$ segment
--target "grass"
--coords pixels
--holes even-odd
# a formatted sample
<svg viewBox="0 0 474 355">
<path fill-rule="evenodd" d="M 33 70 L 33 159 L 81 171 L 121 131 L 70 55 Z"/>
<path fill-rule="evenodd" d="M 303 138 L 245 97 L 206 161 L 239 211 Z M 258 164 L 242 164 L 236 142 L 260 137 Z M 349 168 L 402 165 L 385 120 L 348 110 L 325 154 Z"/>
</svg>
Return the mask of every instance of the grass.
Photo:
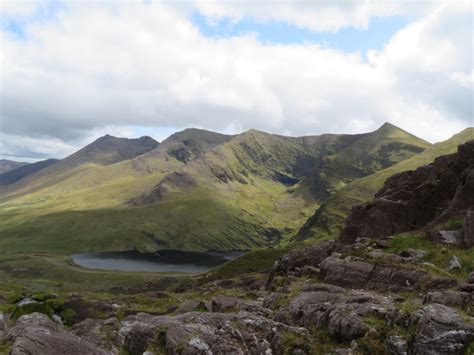
<svg viewBox="0 0 474 355">
<path fill-rule="evenodd" d="M 28 179 L 13 189 L 5 188 L 0 192 L 0 250 L 10 253 L 27 252 L 44 252 L 62 254 L 86 251 L 96 251 L 172 249 L 201 251 L 208 250 L 246 250 L 288 243 L 289 239 L 319 205 L 321 201 L 312 191 L 316 188 L 303 183 L 289 188 L 275 179 L 277 172 L 292 178 L 302 178 L 295 172 L 304 168 L 304 158 L 315 164 L 327 158 L 328 171 L 313 171 L 319 189 L 335 191 L 354 179 L 411 156 L 426 147 L 427 143 L 392 126 L 388 125 L 373 133 L 357 136 L 330 135 L 299 138 L 276 136 L 253 130 L 202 149 L 202 154 L 186 164 L 177 160 L 163 148 L 160 152 L 104 166 L 87 161 L 77 166 L 53 166 L 40 173 L 35 179 Z M 148 192 L 168 174 L 175 171 L 185 172 L 196 180 L 197 186 L 183 188 L 171 187 L 171 193 L 154 205 L 130 208 L 125 201 Z M 183 133 L 187 141 L 200 142 L 199 132 L 189 131 Z"/>
<path fill-rule="evenodd" d="M 465 248 L 440 244 L 432 242 L 423 235 L 419 234 L 400 234 L 390 241 L 390 248 L 386 251 L 393 253 L 398 253 L 408 248 L 424 250 L 428 252 L 427 256 L 423 258 L 423 261 L 434 264 L 439 269 L 443 271 L 443 276 L 448 276 L 461 279 L 465 279 L 470 272 L 474 271 L 474 248 Z M 448 270 L 449 262 L 453 255 L 455 255 L 459 258 L 462 268 L 460 269 Z M 433 271 L 430 267 L 426 271 Z"/>
<path fill-rule="evenodd" d="M 309 239 L 314 241 L 326 237 L 337 237 L 340 233 L 345 219 L 354 205 L 370 201 L 378 190 L 382 187 L 387 178 L 399 172 L 416 169 L 417 167 L 431 163 L 436 157 L 456 152 L 458 145 L 470 140 L 474 139 L 474 128 L 468 128 L 456 135 L 446 141 L 435 144 L 421 153 L 392 166 L 365 177 L 358 179 L 348 184 L 333 194 L 315 213 L 308 221 L 306 226 L 299 232 L 295 239 L 300 241 Z"/>
</svg>

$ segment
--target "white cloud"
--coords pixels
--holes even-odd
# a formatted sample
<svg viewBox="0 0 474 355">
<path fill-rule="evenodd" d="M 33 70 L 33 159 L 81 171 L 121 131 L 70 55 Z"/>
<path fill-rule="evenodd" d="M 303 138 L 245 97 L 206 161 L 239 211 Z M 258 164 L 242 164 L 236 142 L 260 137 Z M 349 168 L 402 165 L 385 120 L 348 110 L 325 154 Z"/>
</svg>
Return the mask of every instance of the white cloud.
<svg viewBox="0 0 474 355">
<path fill-rule="evenodd" d="M 161 3 L 146 4 L 124 3 L 117 5 L 72 3 L 57 13 L 54 21 L 32 22 L 25 27 L 27 40 L 20 40 L 6 32 L 1 32 L 1 116 L 0 129 L 3 134 L 3 147 L 25 144 L 32 150 L 41 145 L 37 141 L 61 142 L 67 146 L 56 145 L 58 154 L 67 152 L 71 144 L 77 147 L 101 132 L 116 129 L 125 134 L 134 132 L 126 128 L 131 126 L 170 127 L 199 127 L 228 132 L 257 128 L 277 133 L 297 135 L 337 132 L 353 133 L 374 129 L 387 120 L 429 140 L 441 140 L 472 123 L 472 21 L 472 7 L 459 3 L 438 7 L 394 36 L 383 50 L 370 53 L 368 63 L 358 53 L 350 54 L 308 43 L 295 45 L 262 44 L 253 35 L 230 38 L 204 38 L 189 20 L 187 11 Z M 360 12 L 370 17 L 378 13 L 374 10 L 360 10 L 358 1 L 353 14 L 339 24 L 347 25 Z M 55 155 L 52 146 L 40 152 Z M 308 10 L 295 8 L 304 17 Z M 280 19 L 278 11 L 268 13 Z"/>
<path fill-rule="evenodd" d="M 418 16 L 427 13 L 440 1 L 430 0 L 421 1 L 399 0 L 381 0 L 309 1 L 289 0 L 276 2 L 272 0 L 254 1 L 250 0 L 236 1 L 202 1 L 196 0 L 195 5 L 199 11 L 210 18 L 209 22 L 224 18 L 229 18 L 235 21 L 250 17 L 262 22 L 275 20 L 282 21 L 292 25 L 317 31 L 337 31 L 345 27 L 367 28 L 370 18 L 400 15 Z"/>
</svg>

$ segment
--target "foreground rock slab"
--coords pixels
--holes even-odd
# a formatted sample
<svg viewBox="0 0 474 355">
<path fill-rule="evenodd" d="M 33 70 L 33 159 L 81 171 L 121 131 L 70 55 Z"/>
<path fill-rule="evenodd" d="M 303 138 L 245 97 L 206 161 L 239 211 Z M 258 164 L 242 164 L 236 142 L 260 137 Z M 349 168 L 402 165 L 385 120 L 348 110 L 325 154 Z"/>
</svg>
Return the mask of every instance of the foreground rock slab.
<svg viewBox="0 0 474 355">
<path fill-rule="evenodd" d="M 91 343 L 63 330 L 61 327 L 45 315 L 40 313 L 33 313 L 20 317 L 17 321 L 15 326 L 9 329 L 2 339 L 13 343 L 12 349 L 9 355 L 23 355 L 27 354 L 42 355 L 62 355 L 66 354 L 73 355 L 82 355 L 86 354 L 95 355 L 107 355 L 111 353 L 96 346 Z"/>
</svg>

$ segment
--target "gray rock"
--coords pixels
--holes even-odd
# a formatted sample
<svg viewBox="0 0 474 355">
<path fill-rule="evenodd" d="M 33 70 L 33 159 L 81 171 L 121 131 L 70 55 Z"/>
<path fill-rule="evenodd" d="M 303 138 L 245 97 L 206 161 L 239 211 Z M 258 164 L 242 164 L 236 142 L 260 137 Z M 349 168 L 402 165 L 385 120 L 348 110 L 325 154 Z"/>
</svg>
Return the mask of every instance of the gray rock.
<svg viewBox="0 0 474 355">
<path fill-rule="evenodd" d="M 463 308 L 474 301 L 474 298 L 472 294 L 467 292 L 463 292 L 450 290 L 446 290 L 444 291 L 436 291 L 427 293 L 425 300 L 425 303 L 438 303 L 443 304 L 449 306 Z"/>
<path fill-rule="evenodd" d="M 52 317 L 53 321 L 54 321 L 58 324 L 62 325 L 63 323 L 62 319 L 59 315 L 55 314 Z"/>
<path fill-rule="evenodd" d="M 16 304 L 17 307 L 21 307 L 25 305 L 36 303 L 40 303 L 30 298 L 26 298 L 20 301 Z"/>
<path fill-rule="evenodd" d="M 166 352 L 170 354 L 269 354 L 273 353 L 277 354 L 281 352 L 279 335 L 283 333 L 295 334 L 304 338 L 308 336 L 308 331 L 302 328 L 293 327 L 244 311 L 236 313 L 205 313 L 195 312 L 174 316 L 148 316 L 143 314 L 127 318 L 121 331 L 125 338 L 123 347 L 131 354 L 142 354 L 152 342 L 156 341 L 160 336 L 164 336 Z"/>
<path fill-rule="evenodd" d="M 347 259 L 342 260 L 337 258 L 329 257 L 322 262 L 320 266 L 325 282 L 338 285 L 345 287 L 388 290 L 387 291 L 413 290 L 422 289 L 428 285 L 432 280 L 431 276 L 425 272 L 418 270 L 412 270 L 374 264 L 369 263 L 365 261 L 354 260 L 354 258 Z"/>
<path fill-rule="evenodd" d="M 182 303 L 181 303 L 175 312 L 177 314 L 181 314 L 193 311 L 204 310 L 206 310 L 207 307 L 206 307 L 205 303 L 199 300 L 189 300 Z"/>
<path fill-rule="evenodd" d="M 352 340 L 364 335 L 368 331 L 368 327 L 363 321 L 363 317 L 367 315 L 372 315 L 383 319 L 397 312 L 390 298 L 379 296 L 373 293 L 356 291 L 336 292 L 332 292 L 327 290 L 313 291 L 305 291 L 301 292 L 286 306 L 279 310 L 275 318 L 279 321 L 298 325 L 310 328 L 323 329 L 327 329 L 330 334 L 336 337 L 348 340 Z"/>
<path fill-rule="evenodd" d="M 242 299 L 235 297 L 220 296 L 216 296 L 211 299 L 211 312 L 231 312 L 238 311 L 242 307 L 243 309 L 246 302 Z"/>
<path fill-rule="evenodd" d="M 463 242 L 462 239 L 462 235 L 461 231 L 457 230 L 439 230 L 438 233 L 438 237 L 434 238 L 445 244 L 461 246 Z"/>
<path fill-rule="evenodd" d="M 10 325 L 9 316 L 4 313 L 0 312 L 0 331 L 4 331 L 8 329 Z"/>
<path fill-rule="evenodd" d="M 111 353 L 98 347 L 93 344 L 65 331 L 45 315 L 40 313 L 32 313 L 19 318 L 15 326 L 9 329 L 2 339 L 13 342 L 12 349 L 9 355 L 22 355 L 26 354 L 45 355 L 62 355 L 66 354 L 77 355 L 89 354 L 94 355 L 103 355 Z"/>
<path fill-rule="evenodd" d="M 406 258 L 412 259 L 413 260 L 418 261 L 422 259 L 429 254 L 428 253 L 428 252 L 424 250 L 417 249 L 413 249 L 409 248 L 409 249 L 404 250 L 399 253 L 399 256 Z"/>
<path fill-rule="evenodd" d="M 447 306 L 436 304 L 432 304 L 427 306 L 422 310 L 420 315 L 416 315 L 415 318 L 419 318 L 416 335 L 413 344 L 413 353 L 423 355 L 444 355 L 448 354 L 459 355 L 464 354 L 465 350 L 471 341 L 474 335 L 474 327 L 472 323 L 474 319 L 470 317 L 471 324 L 466 321 L 453 309 Z"/>
<path fill-rule="evenodd" d="M 453 255 L 449 262 L 449 266 L 448 269 L 450 270 L 457 269 L 461 269 L 462 267 L 460 262 L 457 256 L 455 255 Z"/>
<path fill-rule="evenodd" d="M 471 210 L 468 211 L 465 217 L 463 225 L 462 234 L 462 238 L 463 244 L 465 247 L 469 247 L 474 246 L 474 211 L 471 206 Z M 474 174 L 470 174 L 473 176 L 470 178 L 474 179 Z"/>
<path fill-rule="evenodd" d="M 407 355 L 408 353 L 408 345 L 407 341 L 403 337 L 397 336 L 390 336 L 388 340 L 387 346 L 388 354 L 391 355 Z"/>
<path fill-rule="evenodd" d="M 474 284 L 474 272 L 472 272 L 468 275 L 467 279 L 468 283 Z"/>
<path fill-rule="evenodd" d="M 312 266 L 306 265 L 305 265 L 295 274 L 300 277 L 304 276 L 309 277 L 318 277 L 320 272 L 320 269 Z"/>
</svg>

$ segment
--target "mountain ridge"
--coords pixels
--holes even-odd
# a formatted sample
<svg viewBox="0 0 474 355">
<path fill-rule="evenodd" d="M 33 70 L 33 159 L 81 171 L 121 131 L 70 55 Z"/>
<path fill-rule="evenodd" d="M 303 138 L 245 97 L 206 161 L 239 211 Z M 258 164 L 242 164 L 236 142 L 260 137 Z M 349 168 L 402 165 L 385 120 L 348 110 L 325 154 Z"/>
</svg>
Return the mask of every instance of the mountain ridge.
<svg viewBox="0 0 474 355">
<path fill-rule="evenodd" d="M 394 127 L 385 125 L 374 132 L 355 135 L 326 134 L 317 136 L 289 137 L 251 130 L 235 135 L 226 135 L 199 129 L 189 129 L 176 133 L 145 152 L 132 158 L 111 163 L 108 155 L 96 157 L 95 152 L 105 142 L 116 142 L 118 138 L 106 136 L 77 152 L 41 172 L 27 177 L 0 194 L 0 233 L 5 237 L 0 239 L 0 244 L 5 248 L 39 250 L 46 244 L 48 249 L 64 252 L 68 250 L 124 250 L 128 249 L 153 250 L 161 248 L 185 250 L 227 250 L 250 249 L 282 243 L 295 233 L 318 206 L 330 195 L 351 181 L 416 154 L 427 147 L 427 143 Z M 14 235 L 21 235 L 28 240 L 28 244 L 17 245 Z M 353 172 L 354 160 L 362 167 Z M 72 233 L 69 225 L 76 225 Z M 313 191 L 325 191 L 320 194 Z"/>
</svg>

